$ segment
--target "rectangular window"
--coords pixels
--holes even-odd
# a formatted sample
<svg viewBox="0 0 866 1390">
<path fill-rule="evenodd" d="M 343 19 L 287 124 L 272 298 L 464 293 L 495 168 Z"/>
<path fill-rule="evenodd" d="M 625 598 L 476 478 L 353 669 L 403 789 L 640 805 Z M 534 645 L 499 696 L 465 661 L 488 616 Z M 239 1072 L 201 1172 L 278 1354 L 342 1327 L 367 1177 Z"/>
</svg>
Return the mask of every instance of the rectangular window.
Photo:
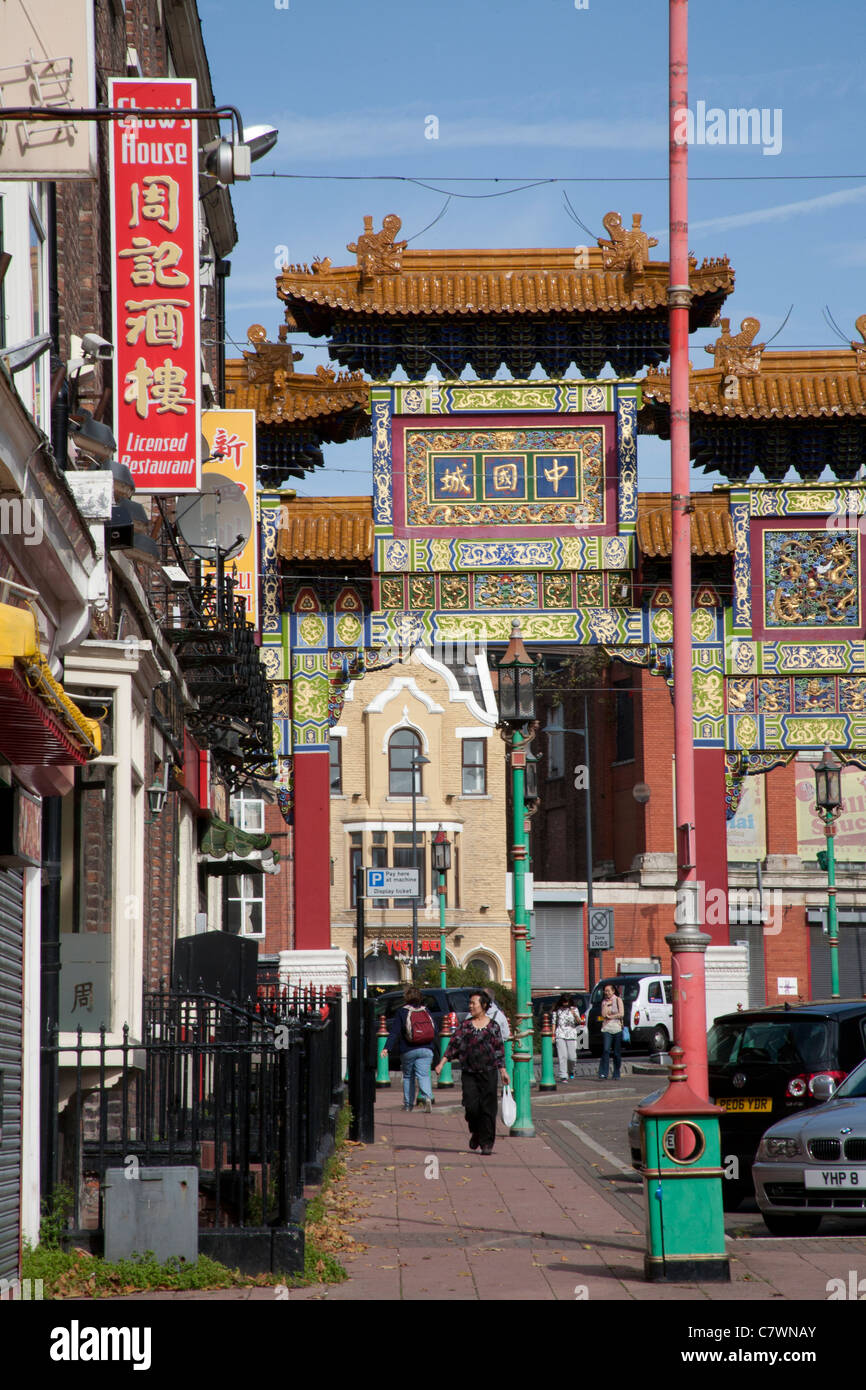
<svg viewBox="0 0 866 1390">
<path fill-rule="evenodd" d="M 616 730 L 615 761 L 633 761 L 635 754 L 634 721 L 634 699 L 629 688 L 625 687 L 616 688 Z"/>
<path fill-rule="evenodd" d="M 227 931 L 237 935 L 255 937 L 263 937 L 265 933 L 263 874 L 241 874 L 226 876 L 226 884 L 225 919 Z"/>
<path fill-rule="evenodd" d="M 485 795 L 487 790 L 486 779 L 486 739 L 462 739 L 462 795 Z"/>
<path fill-rule="evenodd" d="M 363 837 L 361 832 L 351 832 L 349 838 L 349 872 L 350 906 L 354 908 L 356 904 L 356 881 L 357 869 L 363 865 Z"/>
<path fill-rule="evenodd" d="M 387 832 L 381 831 L 372 831 L 371 868 L 389 868 L 387 837 Z M 390 900 L 386 898 L 372 900 L 372 907 L 387 909 L 390 905 Z"/>
<path fill-rule="evenodd" d="M 232 797 L 230 803 L 230 822 L 238 828 L 247 832 L 259 834 L 264 833 L 265 825 L 264 799 L 255 797 L 244 792 L 237 796 Z"/>
<path fill-rule="evenodd" d="M 460 842 L 459 837 L 455 835 L 452 854 L 453 876 L 452 885 L 453 905 L 456 909 L 461 907 L 460 874 Z"/>
<path fill-rule="evenodd" d="M 560 705 L 551 709 L 548 714 L 547 728 L 547 780 L 552 781 L 563 777 L 565 769 L 565 737 L 562 731 L 564 726 L 564 708 Z"/>
<path fill-rule="evenodd" d="M 413 837 L 411 832 L 394 832 L 393 868 L 419 868 L 419 901 L 423 902 L 426 896 L 426 863 L 427 853 L 425 832 L 417 831 L 417 860 L 413 846 Z M 408 898 L 403 900 L 403 904 L 408 905 L 413 900 Z"/>
<path fill-rule="evenodd" d="M 4 278 L 0 278 L 0 348 L 6 346 L 6 310 L 5 303 Z M 3 220 L 4 206 L 4 200 L 0 196 L 0 255 L 5 251 L 4 238 L 4 224 Z"/>
<path fill-rule="evenodd" d="M 329 739 L 330 792 L 332 796 L 342 795 L 342 739 Z"/>
<path fill-rule="evenodd" d="M 46 332 L 47 318 L 45 307 L 45 233 L 37 206 L 31 201 L 30 214 L 29 249 L 31 301 L 31 333 L 34 338 Z M 48 353 L 43 353 L 32 366 L 33 394 L 33 417 L 39 423 L 45 407 L 46 391 L 46 380 Z"/>
</svg>

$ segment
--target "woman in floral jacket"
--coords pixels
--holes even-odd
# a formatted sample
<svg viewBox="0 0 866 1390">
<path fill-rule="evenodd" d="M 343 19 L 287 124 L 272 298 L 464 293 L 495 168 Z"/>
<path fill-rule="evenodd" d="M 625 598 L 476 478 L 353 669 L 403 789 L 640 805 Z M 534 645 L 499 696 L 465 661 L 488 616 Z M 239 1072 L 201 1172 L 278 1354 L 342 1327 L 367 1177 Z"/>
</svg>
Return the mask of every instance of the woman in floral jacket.
<svg viewBox="0 0 866 1390">
<path fill-rule="evenodd" d="M 491 997 L 484 991 L 474 991 L 469 998 L 469 1018 L 459 1025 L 435 1071 L 438 1076 L 446 1060 L 459 1062 L 462 1070 L 463 1105 L 470 1134 L 469 1147 L 474 1150 L 479 1148 L 483 1156 L 491 1154 L 494 1146 L 499 1075 L 507 1085 L 509 1077 L 504 1065 L 504 1048 L 499 1028 L 486 1014 Z"/>
</svg>

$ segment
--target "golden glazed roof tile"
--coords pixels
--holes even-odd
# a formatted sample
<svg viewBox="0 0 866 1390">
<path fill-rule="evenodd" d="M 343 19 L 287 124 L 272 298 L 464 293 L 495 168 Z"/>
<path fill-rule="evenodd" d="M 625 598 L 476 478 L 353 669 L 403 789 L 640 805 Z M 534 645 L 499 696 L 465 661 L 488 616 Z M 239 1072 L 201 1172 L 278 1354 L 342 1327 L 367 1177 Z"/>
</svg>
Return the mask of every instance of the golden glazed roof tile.
<svg viewBox="0 0 866 1390">
<path fill-rule="evenodd" d="M 722 320 L 723 332 L 719 339 L 705 350 L 714 354 L 714 367 L 697 371 L 690 363 L 690 412 L 720 418 L 765 420 L 837 418 L 843 416 L 866 417 L 866 314 L 856 321 L 864 342 L 852 342 L 850 349 L 791 352 L 765 352 L 762 345 L 751 342 L 761 325 L 756 319 L 743 319 L 740 334 L 730 335 L 727 318 Z M 670 372 L 661 369 L 650 371 L 642 382 L 643 400 L 649 404 L 670 404 Z"/>
<path fill-rule="evenodd" d="M 311 374 L 295 373 L 294 363 L 304 356 L 285 341 L 286 327 L 281 328 L 279 343 L 267 342 L 265 328 L 254 324 L 247 332 L 254 351 L 244 353 L 244 358 L 226 361 L 226 408 L 255 410 L 260 424 L 289 424 L 342 414 L 348 411 L 369 410 L 369 384 L 361 373 L 337 372 L 321 365 Z"/>
<path fill-rule="evenodd" d="M 282 504 L 277 543 L 277 554 L 286 560 L 363 561 L 372 558 L 374 541 L 372 503 L 371 497 L 344 497 L 337 499 L 297 499 Z"/>
<path fill-rule="evenodd" d="M 435 250 L 407 249 L 407 242 L 395 240 L 402 223 L 396 215 L 385 217 L 382 232 L 372 232 L 372 218 L 365 218 L 365 233 L 347 248 L 356 254 L 356 265 L 335 267 L 328 258 L 305 265 L 286 266 L 277 278 L 277 295 L 290 306 L 315 305 L 363 314 L 407 315 L 580 313 L 623 312 L 658 309 L 667 305 L 668 263 L 649 260 L 649 250 L 656 242 L 640 229 L 640 215 L 634 216 L 632 229 L 624 229 L 618 213 L 608 213 L 603 220 L 610 235 L 593 248 L 558 248 Z M 696 296 L 731 293 L 734 274 L 726 257 L 691 265 L 691 283 Z"/>
<path fill-rule="evenodd" d="M 727 498 L 716 493 L 692 494 L 691 501 L 694 508 L 690 518 L 691 554 L 700 557 L 713 557 L 733 553 L 735 542 Z M 672 531 L 669 493 L 643 493 L 638 496 L 637 541 L 642 553 L 652 557 L 670 557 L 672 549 Z"/>
</svg>

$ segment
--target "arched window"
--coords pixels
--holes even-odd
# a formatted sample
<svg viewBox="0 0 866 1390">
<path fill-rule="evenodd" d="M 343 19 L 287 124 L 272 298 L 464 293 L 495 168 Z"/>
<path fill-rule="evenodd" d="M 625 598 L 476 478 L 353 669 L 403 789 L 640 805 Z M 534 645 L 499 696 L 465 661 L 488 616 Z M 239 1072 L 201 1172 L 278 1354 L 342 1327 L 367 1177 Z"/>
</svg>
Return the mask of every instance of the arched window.
<svg viewBox="0 0 866 1390">
<path fill-rule="evenodd" d="M 388 743 L 389 774 L 389 796 L 412 796 L 413 759 L 422 755 L 422 746 L 420 737 L 414 730 L 407 728 L 400 728 L 393 733 Z M 416 795 L 422 795 L 422 786 L 421 767 L 414 769 Z"/>
</svg>

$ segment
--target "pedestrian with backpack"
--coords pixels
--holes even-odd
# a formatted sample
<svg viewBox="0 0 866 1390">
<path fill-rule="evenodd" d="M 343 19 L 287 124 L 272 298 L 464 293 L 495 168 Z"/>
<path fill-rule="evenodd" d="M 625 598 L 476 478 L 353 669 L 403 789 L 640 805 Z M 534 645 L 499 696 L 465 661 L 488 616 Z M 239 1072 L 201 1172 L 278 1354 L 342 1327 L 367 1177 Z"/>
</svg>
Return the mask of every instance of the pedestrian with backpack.
<svg viewBox="0 0 866 1390">
<path fill-rule="evenodd" d="M 435 1069 L 437 1077 L 446 1061 L 458 1061 L 461 1066 L 463 1104 L 470 1135 L 469 1148 L 480 1149 L 483 1156 L 491 1154 L 494 1146 L 499 1075 L 507 1085 L 509 1077 L 504 1065 L 504 1049 L 499 1027 L 486 1014 L 491 999 L 485 990 L 473 990 L 468 1001 L 469 1017 L 461 1023 L 453 1036 L 446 1052 Z"/>
<path fill-rule="evenodd" d="M 420 989 L 410 985 L 404 992 L 405 1004 L 393 1015 L 387 1040 L 381 1054 L 398 1049 L 403 1073 L 403 1111 L 410 1112 L 414 1109 L 416 1081 L 421 1108 L 429 1114 L 432 1109 L 431 1069 L 436 1039 L 436 1032 L 432 1017 L 423 1003 Z"/>
</svg>

